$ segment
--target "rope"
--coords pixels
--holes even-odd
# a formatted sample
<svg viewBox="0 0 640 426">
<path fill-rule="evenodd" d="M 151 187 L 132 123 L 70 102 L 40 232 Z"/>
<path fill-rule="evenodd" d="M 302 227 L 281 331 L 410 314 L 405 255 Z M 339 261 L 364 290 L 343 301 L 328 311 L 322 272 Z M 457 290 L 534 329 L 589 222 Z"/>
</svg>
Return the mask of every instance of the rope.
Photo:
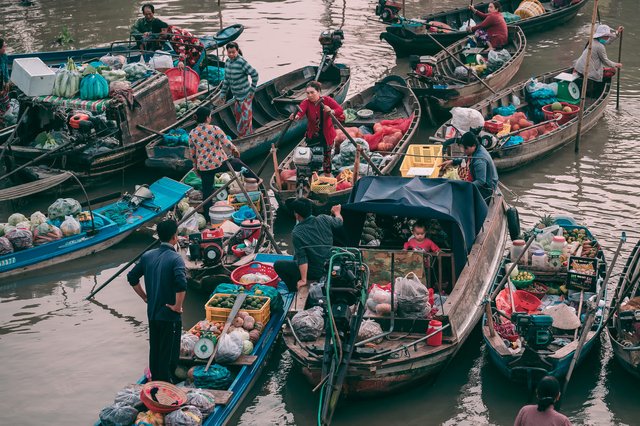
<svg viewBox="0 0 640 426">
<path fill-rule="evenodd" d="M 48 189 L 55 187 L 73 176 L 71 172 L 65 172 L 52 176 L 32 182 L 27 183 L 0 190 L 0 201 L 7 201 L 40 193 Z"/>
</svg>

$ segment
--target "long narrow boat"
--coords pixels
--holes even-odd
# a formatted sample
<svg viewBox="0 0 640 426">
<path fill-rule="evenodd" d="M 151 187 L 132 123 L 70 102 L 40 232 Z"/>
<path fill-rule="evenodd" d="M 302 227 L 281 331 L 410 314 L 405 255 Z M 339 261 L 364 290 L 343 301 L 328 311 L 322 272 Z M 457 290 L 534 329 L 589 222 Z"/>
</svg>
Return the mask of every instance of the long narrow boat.
<svg viewBox="0 0 640 426">
<path fill-rule="evenodd" d="M 514 298 L 524 300 L 521 305 L 514 301 L 518 314 L 514 316 L 510 305 L 509 290 L 503 289 L 491 307 L 492 316 L 491 323 L 485 314 L 483 318 L 482 334 L 491 360 L 506 377 L 516 382 L 528 384 L 529 388 L 534 388 L 538 380 L 546 375 L 552 375 L 560 379 L 566 375 L 578 345 L 579 337 L 584 331 L 582 326 L 576 332 L 553 327 L 552 324 L 561 324 L 563 320 L 556 317 L 552 320 L 547 311 L 534 305 L 547 302 L 537 298 L 557 293 L 562 294 L 569 285 L 568 272 L 574 265 L 556 268 L 518 265 L 518 273 L 528 272 L 534 275 L 533 284 L 526 284 L 528 289 L 535 289 L 536 295 L 525 290 L 514 291 Z M 553 222 L 562 228 L 570 238 L 577 238 L 578 258 L 597 261 L 597 266 L 593 270 L 593 276 L 586 279 L 591 281 L 591 287 L 586 290 L 582 307 L 573 306 L 584 315 L 596 308 L 596 319 L 591 329 L 587 331 L 586 340 L 577 360 L 578 364 L 587 357 L 591 349 L 595 346 L 604 327 L 606 288 L 601 303 L 586 300 L 597 292 L 596 285 L 598 280 L 603 279 L 607 268 L 603 253 L 588 228 L 578 225 L 573 219 L 564 217 Z M 505 259 L 489 293 L 493 293 L 506 273 L 505 268 L 508 258 Z M 569 297 L 570 302 L 579 305 L 580 290 Z M 584 250 L 583 239 L 593 245 L 594 249 Z M 549 302 L 563 304 L 560 300 L 563 296 L 553 296 L 559 301 Z M 569 256 L 567 260 L 573 263 L 575 258 Z M 560 305 L 549 305 L 555 307 Z"/>
<path fill-rule="evenodd" d="M 472 18 L 476 23 L 480 22 L 479 18 L 475 17 L 466 5 L 456 9 L 425 15 L 419 20 L 408 20 L 403 23 L 388 25 L 385 32 L 381 33 L 380 38 L 387 41 L 394 49 L 397 56 L 418 55 L 430 55 L 440 52 L 441 48 L 427 35 L 426 31 L 442 45 L 447 46 L 467 37 L 468 32 L 458 30 Z M 511 22 L 508 24 L 520 27 L 527 35 L 551 29 L 556 26 L 561 25 L 574 18 L 588 0 L 576 0 L 565 6 L 557 8 L 553 7 L 550 1 L 541 2 L 546 12 L 540 15 Z M 521 0 L 502 0 L 501 3 L 503 11 L 512 13 L 520 6 Z M 435 22 L 447 25 L 453 29 L 441 31 L 430 24 Z M 474 5 L 477 9 L 486 13 L 489 2 Z M 431 32 L 432 28 L 437 31 Z"/>
<path fill-rule="evenodd" d="M 515 145 L 506 144 L 507 138 L 512 135 L 519 135 L 518 131 L 498 139 L 487 147 L 499 171 L 510 171 L 529 164 L 536 160 L 543 158 L 574 141 L 577 133 L 578 120 L 577 116 L 559 125 L 555 125 L 534 137 Z M 523 101 L 518 107 L 516 111 L 525 112 L 527 116 L 532 116 L 532 107 L 528 102 L 527 80 L 518 83 L 470 107 L 480 112 L 488 120 L 495 115 L 493 111 L 498 107 L 511 105 L 514 95 Z M 604 115 L 611 93 L 612 86 L 610 81 L 606 81 L 600 86 L 601 90 L 596 93 L 588 91 L 581 129 L 581 135 L 591 130 Z M 548 84 L 556 81 L 555 77 L 562 73 L 571 73 L 572 68 L 565 68 L 543 74 L 535 77 L 539 82 Z M 448 127 L 450 123 L 445 123 L 435 133 L 436 139 L 442 140 L 448 137 Z M 577 86 L 581 86 L 580 80 Z M 528 130 L 524 128 L 519 131 Z"/>
<path fill-rule="evenodd" d="M 245 265 L 253 261 L 264 253 L 271 251 L 270 241 L 267 239 L 265 230 L 272 231 L 275 218 L 275 209 L 272 200 L 262 179 L 259 180 L 258 185 L 260 196 L 254 204 L 263 220 L 262 225 L 254 254 L 238 257 L 233 254 L 232 248 L 233 244 L 243 243 L 242 232 L 226 234 L 221 246 L 222 256 L 215 262 L 211 263 L 202 258 L 196 259 L 191 259 L 188 247 L 179 247 L 179 252 L 183 257 L 187 271 L 188 283 L 191 288 L 199 289 L 210 293 L 218 284 L 230 282 L 230 271 L 239 266 Z M 190 201 L 189 203 L 193 208 L 199 203 Z M 193 172 L 189 172 L 182 180 L 183 182 Z M 193 184 L 194 189 L 200 189 L 197 184 Z"/>
<path fill-rule="evenodd" d="M 433 71 L 433 77 L 422 77 L 412 72 L 408 78 L 409 85 L 419 98 L 423 98 L 436 108 L 447 109 L 454 107 L 462 107 L 472 105 L 486 98 L 492 94 L 490 88 L 494 91 L 498 91 L 506 87 L 519 69 L 523 61 L 526 47 L 526 41 L 523 31 L 517 27 L 509 27 L 509 41 L 505 48 L 510 53 L 510 58 L 497 69 L 487 75 L 480 76 L 484 84 L 473 76 L 466 76 L 464 80 L 460 80 L 453 71 L 461 65 L 445 51 L 438 53 L 435 57 L 436 64 Z M 463 39 L 448 47 L 448 51 L 464 64 L 467 40 Z"/>
<path fill-rule="evenodd" d="M 640 380 L 640 331 L 640 310 L 638 304 L 640 294 L 638 283 L 640 279 L 640 240 L 630 254 L 621 275 L 615 297 L 612 299 L 611 308 L 615 309 L 606 325 L 607 334 L 611 343 L 616 360 L 630 373 Z M 626 298 L 634 299 L 635 304 L 620 309 L 617 305 L 624 306 Z"/>
<path fill-rule="evenodd" d="M 401 78 L 390 80 L 391 86 L 402 93 L 403 97 L 400 103 L 390 113 L 385 113 L 374 111 L 373 115 L 367 118 L 361 118 L 356 115 L 355 119 L 344 124 L 349 127 L 358 127 L 365 126 L 373 130 L 373 125 L 383 120 L 407 119 L 411 118 L 411 122 L 406 131 L 396 145 L 389 151 L 380 153 L 385 157 L 379 167 L 382 174 L 390 174 L 402 157 L 401 154 L 406 150 L 417 130 L 420 122 L 421 114 L 420 102 L 412 91 Z M 331 206 L 346 202 L 351 194 L 351 187 L 345 189 L 328 193 L 308 192 L 306 196 L 313 201 L 318 211 L 328 211 Z M 353 96 L 342 105 L 343 109 L 350 109 L 356 111 L 363 109 L 375 97 L 377 85 L 374 85 Z M 297 189 L 294 182 L 287 183 L 287 188 L 279 188 L 274 173 L 270 180 L 270 185 L 280 206 L 285 206 L 286 199 L 297 197 Z M 294 148 L 280 164 L 277 172 L 296 169 L 293 159 Z M 360 157 L 360 164 L 368 165 L 364 159 Z M 306 141 L 302 140 L 298 146 L 304 145 Z M 347 139 L 342 144 L 351 144 Z"/>
<path fill-rule="evenodd" d="M 70 57 L 77 62 L 85 62 L 98 59 L 103 56 L 111 54 L 122 54 L 126 56 L 130 55 L 139 57 L 140 52 L 130 40 L 113 42 L 106 46 L 82 49 L 42 52 L 20 53 L 12 53 L 8 54 L 8 63 L 11 68 L 14 59 L 32 58 L 36 57 L 42 60 L 46 64 L 52 66 L 64 65 Z M 244 30 L 244 26 L 240 24 L 234 24 L 234 25 L 224 28 L 212 36 L 204 36 L 199 38 L 207 50 L 212 50 L 222 47 L 228 43 L 235 40 L 241 35 Z"/>
<path fill-rule="evenodd" d="M 434 318 L 443 323 L 434 329 L 441 332 L 442 344 L 432 347 L 425 343 L 429 319 L 370 314 L 364 316 L 382 326 L 381 342 L 364 346 L 363 342 L 355 345 L 341 390 L 347 395 L 359 397 L 394 392 L 431 377 L 444 368 L 462 346 L 482 316 L 482 300 L 498 271 L 507 233 L 503 196 L 496 192 L 488 206 L 474 186 L 466 182 L 432 179 L 366 176 L 360 179 L 351 195 L 350 202 L 342 207 L 345 229 L 349 229 L 350 245 L 356 247 L 373 214 L 375 223 L 388 223 L 397 219 L 420 219 L 430 223 L 429 228 L 437 226 L 445 234 L 435 241 L 444 249 L 430 261 L 438 263 L 440 272 L 433 281 L 431 271 L 424 273 L 425 260 L 421 252 L 401 250 L 404 238 L 393 224 L 384 232 L 379 247 L 359 247 L 370 271 L 369 288 L 391 282 L 393 286 L 409 272 L 414 272 L 420 280 L 438 293 L 444 288 L 450 292 L 443 303 L 433 303 L 439 312 Z M 324 335 L 312 341 L 301 341 L 290 327 L 284 330 L 284 340 L 295 361 L 302 367 L 302 372 L 313 385 L 323 380 L 323 353 L 326 348 Z M 291 311 L 292 316 L 305 308 L 305 298 L 301 297 Z M 389 306 L 395 306 L 392 298 Z"/>
<path fill-rule="evenodd" d="M 227 389 L 207 390 L 215 397 L 215 407 L 212 413 L 201 422 L 202 426 L 222 426 L 228 424 L 241 405 L 260 376 L 265 367 L 270 356 L 275 348 L 281 329 L 286 319 L 289 310 L 295 298 L 295 293 L 281 293 L 284 303 L 283 310 L 276 312 L 272 312 L 269 320 L 263 330 L 250 355 L 243 356 L 235 363 L 231 365 L 226 365 L 231 371 L 234 379 Z M 257 260 L 266 263 L 271 263 L 276 260 L 290 258 L 289 256 L 266 255 L 259 255 Z M 143 384 L 148 381 L 144 376 L 137 384 Z M 199 362 L 200 366 L 205 364 L 206 360 Z M 100 425 L 101 421 L 97 421 L 96 426 Z M 188 368 L 193 364 L 189 364 L 184 366 Z M 188 390 L 192 388 L 184 388 Z"/>
<path fill-rule="evenodd" d="M 307 66 L 288 73 L 262 84 L 257 88 L 253 102 L 253 134 L 243 137 L 237 137 L 237 128 L 234 113 L 234 102 L 230 101 L 213 111 L 213 124 L 221 127 L 226 134 L 232 138 L 234 143 L 241 153 L 243 159 L 247 160 L 266 153 L 270 148 L 272 143 L 278 141 L 283 131 L 288 131 L 280 144 L 290 143 L 301 138 L 306 126 L 306 120 L 297 121 L 287 129 L 289 115 L 295 111 L 298 104 L 305 99 L 305 86 L 317 75 L 318 66 Z M 156 167 L 184 172 L 192 167 L 187 146 L 165 146 L 162 137 L 158 136 L 149 141 L 146 148 L 148 159 L 146 163 L 148 167 Z M 323 95 L 332 97 L 341 104 L 346 97 L 350 81 L 350 68 L 342 64 L 333 64 L 320 74 L 319 80 L 323 85 Z M 196 124 L 190 116 L 188 121 L 182 122 L 179 126 L 189 131 Z"/>
<path fill-rule="evenodd" d="M 119 242 L 147 222 L 161 216 L 182 199 L 191 187 L 165 177 L 152 184 L 149 189 L 154 196 L 151 202 L 140 204 L 137 208 L 121 201 L 104 206 L 93 210 L 93 215 L 101 221 L 103 225 L 76 235 L 71 236 L 23 250 L 0 256 L 0 273 L 3 279 L 23 273 L 32 271 L 78 258 L 101 251 Z M 116 210 L 121 212 L 120 216 L 124 221 L 117 222 L 110 218 Z"/>
</svg>

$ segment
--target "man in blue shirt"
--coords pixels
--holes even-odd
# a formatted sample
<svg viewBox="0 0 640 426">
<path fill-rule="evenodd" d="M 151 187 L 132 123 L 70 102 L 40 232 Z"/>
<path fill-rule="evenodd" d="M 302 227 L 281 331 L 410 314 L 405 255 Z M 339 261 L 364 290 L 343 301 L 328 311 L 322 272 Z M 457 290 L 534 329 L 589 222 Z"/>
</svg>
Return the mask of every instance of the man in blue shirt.
<svg viewBox="0 0 640 426">
<path fill-rule="evenodd" d="M 289 290 L 293 292 L 308 284 L 308 280 L 317 280 L 324 275 L 324 264 L 328 260 L 333 244 L 333 231 L 341 227 L 343 223 L 340 204 L 331 208 L 332 216 L 323 214 L 316 216 L 312 216 L 312 202 L 307 199 L 302 198 L 294 200 L 289 206 L 293 211 L 297 222 L 292 231 L 292 236 L 294 251 L 294 261 L 275 261 L 274 269 L 285 283 Z"/>
<path fill-rule="evenodd" d="M 175 220 L 166 220 L 158 224 L 157 231 L 161 244 L 159 248 L 146 252 L 132 270 L 127 274 L 127 279 L 134 290 L 147 304 L 147 312 L 149 323 L 149 342 L 150 346 L 149 361 L 149 367 L 152 379 L 170 382 L 174 381 L 174 373 L 178 361 L 182 328 L 181 316 L 185 297 L 187 284 L 185 264 L 181 256 L 175 251 L 174 247 L 177 242 L 177 224 Z M 139 281 L 144 275 L 145 288 L 143 289 Z"/>
</svg>

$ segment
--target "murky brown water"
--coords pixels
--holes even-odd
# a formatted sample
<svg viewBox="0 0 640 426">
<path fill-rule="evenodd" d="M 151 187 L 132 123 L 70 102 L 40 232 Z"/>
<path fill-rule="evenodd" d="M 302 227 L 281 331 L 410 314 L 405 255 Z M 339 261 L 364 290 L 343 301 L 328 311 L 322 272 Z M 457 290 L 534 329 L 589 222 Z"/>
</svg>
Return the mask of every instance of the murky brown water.
<svg viewBox="0 0 640 426">
<path fill-rule="evenodd" d="M 149 232 L 139 232 L 106 252 L 18 279 L 0 279 L 0 424 L 91 424 L 100 410 L 122 386 L 138 377 L 146 364 L 147 348 L 145 307 L 121 277 L 99 295 L 95 304 L 83 301 L 86 295 L 150 242 Z M 639 236 L 637 216 L 640 207 L 637 115 L 640 111 L 640 60 L 635 52 L 640 9 L 635 1 L 600 0 L 601 17 L 609 26 L 625 25 L 620 112 L 612 101 L 602 122 L 584 138 L 578 155 L 569 146 L 545 160 L 500 178 L 519 197 L 514 201 L 527 225 L 540 213 L 569 213 L 592 228 L 611 254 L 623 229 L 631 239 L 622 253 L 626 255 Z M 342 26 L 347 37 L 339 59 L 352 67 L 352 93 L 366 87 L 383 74 L 393 71 L 406 73 L 406 62 L 397 63 L 392 49 L 377 39 L 382 26 L 371 21 L 373 3 L 364 0 L 324 1 L 222 1 L 224 25 L 240 22 L 247 28 L 239 40 L 246 56 L 265 80 L 320 59 L 317 36 L 324 28 Z M 335 424 L 448 424 L 511 424 L 520 406 L 529 401 L 527 392 L 505 380 L 486 358 L 480 334 L 476 333 L 434 384 L 382 399 L 344 403 L 335 417 Z M 128 27 L 137 16 L 139 2 L 121 1 L 34 0 L 33 6 L 25 8 L 16 0 L 1 0 L 0 5 L 0 37 L 6 37 L 10 51 L 55 50 L 53 42 L 64 26 L 68 26 L 78 48 L 101 45 L 127 37 Z M 609 343 L 605 340 L 577 370 L 562 408 L 575 424 L 637 424 L 637 386 L 612 359 Z M 314 424 L 318 401 L 284 350 L 278 350 L 235 419 L 241 424 Z M 527 57 L 516 79 L 521 79 L 566 65 L 578 55 L 588 36 L 591 3 L 568 25 L 528 38 Z M 167 0 L 156 2 L 157 16 L 199 34 L 215 32 L 219 25 L 216 0 Z M 148 173 L 132 170 L 123 179 L 98 189 L 94 193 L 131 189 L 132 184 L 152 180 Z M 467 2 L 424 0 L 407 2 L 408 15 Z M 189 325 L 200 318 L 205 295 L 189 293 L 184 322 Z M 285 232 L 291 224 L 281 220 L 275 230 Z M 617 43 L 608 48 L 610 58 L 617 57 Z M 38 200 L 45 208 L 50 200 Z"/>
</svg>

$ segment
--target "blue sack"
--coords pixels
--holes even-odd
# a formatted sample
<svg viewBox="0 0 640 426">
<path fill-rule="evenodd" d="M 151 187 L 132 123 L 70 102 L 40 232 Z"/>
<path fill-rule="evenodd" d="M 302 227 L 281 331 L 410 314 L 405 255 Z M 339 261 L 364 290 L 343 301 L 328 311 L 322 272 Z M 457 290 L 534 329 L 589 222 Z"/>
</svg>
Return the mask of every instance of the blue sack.
<svg viewBox="0 0 640 426">
<path fill-rule="evenodd" d="M 516 112 L 516 108 L 514 105 L 510 104 L 509 106 L 504 106 L 498 107 L 493 110 L 493 114 L 507 117 L 515 113 Z"/>
<path fill-rule="evenodd" d="M 503 146 L 503 147 L 507 147 L 514 146 L 521 144 L 524 140 L 522 137 L 518 136 L 511 136 Z"/>
</svg>

